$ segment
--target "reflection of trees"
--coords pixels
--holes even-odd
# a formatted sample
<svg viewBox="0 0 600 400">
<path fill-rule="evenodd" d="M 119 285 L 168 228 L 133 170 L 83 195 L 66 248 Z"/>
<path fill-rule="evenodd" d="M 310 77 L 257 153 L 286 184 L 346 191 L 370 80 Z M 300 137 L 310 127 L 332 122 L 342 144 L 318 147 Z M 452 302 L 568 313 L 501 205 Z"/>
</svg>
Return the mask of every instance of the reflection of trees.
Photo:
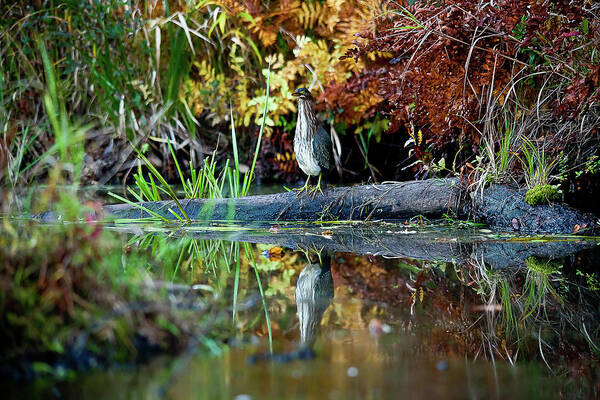
<svg viewBox="0 0 600 400">
<path fill-rule="evenodd" d="M 563 257 L 580 249 L 589 247 L 589 243 L 492 240 L 470 243 L 455 242 L 444 237 L 436 239 L 409 234 L 368 235 L 334 230 L 331 240 L 319 235 L 300 235 L 308 244 L 314 244 L 314 238 L 326 240 L 329 245 L 325 251 L 340 248 L 386 249 L 385 255 L 410 254 L 409 258 L 390 260 L 356 257 L 356 251 L 347 257 L 340 253 L 334 266 L 337 287 L 352 287 L 352 298 L 363 297 L 367 304 L 387 304 L 389 313 L 408 312 L 412 303 L 415 313 L 409 324 L 412 334 L 423 330 L 422 344 L 431 348 L 452 349 L 470 357 L 503 358 L 510 361 L 537 358 L 557 370 L 564 355 L 558 350 L 566 348 L 574 349 L 581 355 L 599 351 L 598 296 L 581 284 L 575 284 L 577 266 L 569 265 L 576 256 L 567 256 L 565 263 L 553 261 L 551 257 Z M 167 279 L 206 283 L 217 296 L 230 288 L 229 282 L 234 281 L 233 310 L 246 310 L 245 300 L 237 304 L 237 298 L 244 299 L 248 287 L 262 292 L 255 255 L 256 251 L 250 244 L 198 239 L 194 236 L 170 237 L 150 235 L 130 242 L 146 240 L 146 247 L 157 254 L 162 263 L 157 270 Z M 332 298 L 333 292 L 329 258 L 325 255 L 321 263 L 313 259 L 301 272 L 295 289 L 302 343 L 308 345 L 313 343 L 322 317 Z M 292 237 L 283 232 L 266 237 L 254 236 L 247 238 L 260 242 L 274 241 L 294 243 L 299 235 Z M 263 308 L 268 329 L 270 328 L 265 296 L 263 293 Z M 276 316 L 279 311 L 273 308 L 277 301 L 271 296 L 270 307 Z M 428 328 L 423 322 L 425 316 L 427 321 L 435 321 L 437 326 Z M 416 261 L 417 256 L 437 261 Z M 356 258 L 364 261 L 358 269 Z M 347 322 L 346 318 L 338 316 L 337 320 Z M 343 258 L 347 260 L 342 266 L 339 261 Z M 162 241 L 175 243 L 171 247 Z M 252 308 L 256 301 L 246 306 Z"/>
<path fill-rule="evenodd" d="M 546 362 L 555 374 L 570 371 L 593 371 L 591 363 L 600 338 L 597 325 L 599 299 L 597 294 L 581 285 L 588 275 L 577 278 L 577 266 L 568 264 L 579 257 L 566 258 L 564 262 L 540 257 L 527 257 L 522 266 L 494 269 L 482 258 L 456 264 L 405 259 L 385 260 L 378 257 L 369 262 L 367 257 L 338 254 L 336 260 L 344 259 L 332 266 L 337 289 L 341 293 L 350 293 L 353 299 L 359 298 L 363 300 L 359 317 L 364 328 L 374 316 L 390 322 L 394 331 L 405 333 L 411 342 L 410 354 L 424 353 L 437 358 L 458 355 L 471 359 L 504 360 L 512 363 L 537 360 L 541 363 Z M 351 318 L 357 318 L 344 310 L 343 295 L 336 300 L 333 319 L 347 327 Z"/>
<path fill-rule="evenodd" d="M 321 258 L 320 262 L 309 263 L 301 272 L 296 285 L 296 299 L 301 335 L 301 345 L 311 347 L 315 340 L 321 320 L 325 311 L 329 307 L 334 294 L 333 282 L 330 268 L 331 260 L 329 254 L 324 254 Z"/>
</svg>

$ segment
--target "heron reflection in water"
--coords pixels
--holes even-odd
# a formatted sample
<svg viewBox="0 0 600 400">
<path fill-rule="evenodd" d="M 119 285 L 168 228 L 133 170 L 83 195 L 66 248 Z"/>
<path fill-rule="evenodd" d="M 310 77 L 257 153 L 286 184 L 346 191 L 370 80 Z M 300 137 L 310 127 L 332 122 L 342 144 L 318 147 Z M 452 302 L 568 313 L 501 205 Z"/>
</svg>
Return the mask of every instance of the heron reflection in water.
<svg viewBox="0 0 600 400">
<path fill-rule="evenodd" d="M 315 341 L 323 314 L 332 302 L 334 295 L 334 289 L 330 266 L 331 266 L 331 258 L 329 254 L 325 253 L 322 255 L 307 255 L 309 262 L 301 272 L 296 285 L 296 296 L 297 310 L 299 319 L 301 336 L 301 346 L 306 347 L 312 347 Z"/>
</svg>

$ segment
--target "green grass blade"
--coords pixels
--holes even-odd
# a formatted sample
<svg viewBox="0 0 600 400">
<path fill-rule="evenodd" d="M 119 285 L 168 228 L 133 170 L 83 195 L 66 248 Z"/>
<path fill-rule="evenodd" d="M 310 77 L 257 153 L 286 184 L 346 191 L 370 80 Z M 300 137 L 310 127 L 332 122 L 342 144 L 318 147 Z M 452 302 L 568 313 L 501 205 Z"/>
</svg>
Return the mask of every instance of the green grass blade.
<svg viewBox="0 0 600 400">
<path fill-rule="evenodd" d="M 263 112 L 263 118 L 259 132 L 259 134 L 254 154 L 254 156 L 251 168 L 249 172 L 249 176 L 247 180 L 245 180 L 245 184 L 242 190 L 242 196 L 246 196 L 249 191 L 249 187 L 252 180 L 257 159 L 261 144 L 262 138 L 263 133 L 266 122 L 268 108 L 270 88 L 270 65 L 267 70 L 267 82 L 266 87 L 265 106 Z"/>
<path fill-rule="evenodd" d="M 233 306 L 232 314 L 233 324 L 235 325 L 237 314 L 237 302 L 239 290 L 240 268 L 240 260 L 239 247 L 239 243 L 236 242 L 236 250 L 234 254 L 236 255 L 236 266 L 234 280 Z"/>
<path fill-rule="evenodd" d="M 244 247 L 246 255 L 250 260 L 252 264 L 256 277 L 259 290 L 260 293 L 266 320 L 268 332 L 269 342 L 269 348 L 271 355 L 273 352 L 272 333 L 270 319 L 265 295 L 262 286 L 260 278 L 254 257 L 254 253 L 249 243 L 244 243 Z"/>
<path fill-rule="evenodd" d="M 169 220 L 163 216 L 145 207 L 140 204 L 135 203 L 127 199 L 112 192 L 108 192 L 108 196 L 109 195 L 119 200 L 144 211 L 165 222 L 169 222 Z"/>
</svg>

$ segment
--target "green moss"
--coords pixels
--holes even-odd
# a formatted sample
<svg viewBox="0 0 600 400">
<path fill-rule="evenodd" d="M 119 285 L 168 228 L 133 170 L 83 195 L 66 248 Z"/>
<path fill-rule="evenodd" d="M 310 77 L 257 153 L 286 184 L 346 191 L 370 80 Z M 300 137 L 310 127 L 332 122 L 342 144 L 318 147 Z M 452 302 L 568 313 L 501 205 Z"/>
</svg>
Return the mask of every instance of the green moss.
<svg viewBox="0 0 600 400">
<path fill-rule="evenodd" d="M 562 267 L 562 263 L 557 260 L 550 260 L 533 256 L 529 256 L 525 261 L 526 266 L 531 270 L 542 274 L 547 275 L 558 272 Z"/>
<path fill-rule="evenodd" d="M 561 198 L 561 193 L 556 186 L 546 184 L 544 185 L 537 185 L 526 192 L 525 201 L 529 204 L 533 206 L 534 205 L 544 204 L 553 201 L 559 201 Z"/>
</svg>

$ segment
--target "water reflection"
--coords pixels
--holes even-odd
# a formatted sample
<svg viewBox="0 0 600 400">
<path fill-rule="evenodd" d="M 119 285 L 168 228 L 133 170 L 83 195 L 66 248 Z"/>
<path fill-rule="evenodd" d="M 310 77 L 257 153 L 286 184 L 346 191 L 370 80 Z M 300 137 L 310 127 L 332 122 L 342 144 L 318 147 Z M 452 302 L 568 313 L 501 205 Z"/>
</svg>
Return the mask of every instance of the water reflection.
<svg viewBox="0 0 600 400">
<path fill-rule="evenodd" d="M 492 232 L 486 229 L 467 227 L 450 227 L 442 225 L 409 226 L 395 223 L 347 223 L 320 225 L 316 224 L 286 223 L 271 224 L 259 223 L 242 227 L 229 223 L 214 222 L 209 224 L 190 225 L 174 230 L 168 226 L 162 229 L 152 226 L 151 230 L 154 235 L 178 236 L 209 241 L 225 240 L 234 242 L 271 244 L 294 250 L 311 249 L 321 249 L 328 252 L 343 252 L 422 260 L 464 263 L 473 260 L 482 261 L 491 268 L 498 269 L 526 266 L 526 260 L 531 257 L 538 257 L 555 259 L 569 256 L 583 250 L 598 246 L 598 239 L 573 236 L 555 237 L 516 237 Z M 144 232 L 143 227 L 128 225 L 115 227 L 118 231 L 134 233 Z"/>
<path fill-rule="evenodd" d="M 598 253 L 597 241 L 585 239 L 503 237 L 480 229 L 421 228 L 387 224 L 286 226 L 280 225 L 262 229 L 215 226 L 185 226 L 176 231 L 135 227 L 136 237 L 128 236 L 127 243 L 156 251 L 162 262 L 147 269 L 150 278 L 210 288 L 202 299 L 227 314 L 226 328 L 217 334 L 209 330 L 217 345 L 228 344 L 222 356 L 209 358 L 200 353 L 121 374 L 99 373 L 86 380 L 66 385 L 67 396 L 76 398 L 83 386 L 88 394 L 90 386 L 110 399 L 122 387 L 113 383 L 115 379 L 131 386 L 123 397 L 232 398 L 246 393 L 253 398 L 327 397 L 332 398 L 396 398 L 399 392 L 409 398 L 535 398 L 597 396 L 599 371 L 594 360 L 599 351 Z M 304 258 L 298 248 L 322 248 L 321 255 L 311 252 Z M 117 231 L 133 232 L 133 227 L 116 226 Z M 162 387 L 154 393 L 149 381 Z M 269 353 L 269 341 L 272 336 L 274 353 Z M 315 357 L 301 350 L 314 348 Z"/>
<path fill-rule="evenodd" d="M 448 333 L 461 327 L 460 333 L 453 338 L 467 354 L 493 360 L 499 357 L 511 363 L 536 357 L 553 370 L 565 370 L 554 349 L 565 347 L 563 329 L 570 327 L 569 345 L 586 346 L 596 352 L 599 334 L 598 323 L 598 295 L 581 287 L 582 283 L 593 289 L 595 258 L 577 259 L 583 250 L 597 254 L 597 240 L 572 237 L 535 238 L 503 236 L 478 228 L 460 229 L 434 226 L 416 227 L 395 224 L 283 225 L 271 226 L 268 230 L 249 227 L 242 230 L 216 223 L 210 226 L 191 226 L 173 234 L 184 240 L 193 241 L 198 249 L 212 249 L 226 263 L 212 268 L 225 276 L 219 280 L 224 286 L 236 259 L 253 260 L 253 243 L 276 243 L 279 252 L 295 253 L 298 249 L 321 248 L 322 256 L 307 253 L 308 263 L 304 266 L 281 263 L 269 266 L 242 260 L 241 276 L 255 276 L 270 293 L 291 293 L 285 286 L 295 282 L 290 276 L 297 276 L 295 295 L 301 346 L 312 348 L 318 337 L 320 322 L 333 299 L 333 277 L 338 289 L 348 290 L 352 297 L 385 306 L 387 317 L 372 316 L 387 323 L 392 314 L 409 312 L 408 324 L 413 324 L 413 318 L 424 312 L 429 313 L 428 322 L 444 328 L 435 335 L 449 340 Z M 276 319 L 279 311 L 287 308 L 273 296 L 263 301 L 265 315 Z M 214 239 L 242 240 L 244 252 L 242 256 L 235 246 Z M 345 311 L 336 305 L 334 315 L 340 320 L 353 321 L 357 318 L 346 318 Z M 208 251 L 195 257 L 208 266 L 213 258 Z M 280 322 L 275 321 L 275 336 L 283 334 Z M 271 324 L 259 333 L 271 335 Z M 240 287 L 233 292 L 240 294 L 249 289 Z M 257 273 L 243 272 L 252 267 Z M 338 255 L 332 266 L 332 254 Z M 374 257 L 369 254 L 380 254 L 386 257 Z M 450 326 L 444 325 L 450 316 Z M 246 286 L 251 282 L 239 281 Z"/>
<path fill-rule="evenodd" d="M 331 271 L 331 256 L 326 253 L 319 255 L 309 255 L 309 262 L 302 270 L 296 284 L 296 301 L 301 337 L 301 345 L 311 347 L 314 343 L 324 313 L 331 303 L 334 296 L 334 289 Z"/>
</svg>

